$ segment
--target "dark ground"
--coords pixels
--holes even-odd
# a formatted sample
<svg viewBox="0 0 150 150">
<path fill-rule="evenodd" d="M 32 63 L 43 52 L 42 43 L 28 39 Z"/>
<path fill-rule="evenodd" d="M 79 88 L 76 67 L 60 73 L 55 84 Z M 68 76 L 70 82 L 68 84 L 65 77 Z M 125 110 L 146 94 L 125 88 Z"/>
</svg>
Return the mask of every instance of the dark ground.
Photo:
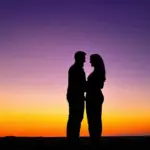
<svg viewBox="0 0 150 150">
<path fill-rule="evenodd" d="M 33 150 L 38 148 L 39 149 L 43 150 L 58 149 L 56 148 L 62 149 L 66 149 L 66 138 L 62 137 L 63 138 L 59 137 L 55 138 L 49 137 L 50 138 L 44 137 L 4 137 L 5 138 L 0 138 L 0 150 L 11 149 L 17 149 L 24 150 L 24 149 L 28 150 L 32 149 Z M 130 149 L 134 150 L 138 149 L 145 150 L 150 150 L 150 136 L 141 136 L 131 137 L 125 136 L 123 137 L 102 137 L 102 140 L 100 149 L 116 149 L 120 150 L 125 149 Z M 84 149 L 89 149 L 89 138 L 87 137 L 81 137 L 81 144 L 82 142 L 81 148 Z M 75 148 L 70 148 L 73 149 Z"/>
</svg>

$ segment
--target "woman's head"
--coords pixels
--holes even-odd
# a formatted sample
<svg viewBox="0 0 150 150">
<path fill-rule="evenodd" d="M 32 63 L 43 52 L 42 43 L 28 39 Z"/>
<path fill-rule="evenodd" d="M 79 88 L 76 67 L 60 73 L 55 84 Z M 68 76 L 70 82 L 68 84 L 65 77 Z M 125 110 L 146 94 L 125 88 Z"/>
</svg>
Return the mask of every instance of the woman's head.
<svg viewBox="0 0 150 150">
<path fill-rule="evenodd" d="M 101 72 L 103 74 L 104 74 L 105 77 L 105 67 L 102 57 L 98 54 L 93 54 L 90 56 L 90 60 L 91 66 L 92 66 L 97 70 Z"/>
<path fill-rule="evenodd" d="M 103 61 L 101 56 L 98 54 L 93 54 L 90 56 L 90 60 L 91 66 L 95 67 L 99 67 L 103 65 Z"/>
</svg>

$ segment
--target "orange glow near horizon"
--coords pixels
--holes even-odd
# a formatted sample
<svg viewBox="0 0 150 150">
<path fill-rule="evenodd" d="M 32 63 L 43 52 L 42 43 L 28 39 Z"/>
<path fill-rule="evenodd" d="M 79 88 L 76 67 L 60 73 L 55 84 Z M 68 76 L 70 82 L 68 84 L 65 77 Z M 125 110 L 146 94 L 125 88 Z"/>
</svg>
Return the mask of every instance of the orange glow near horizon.
<svg viewBox="0 0 150 150">
<path fill-rule="evenodd" d="M 14 113 L 10 112 L 2 112 L 1 110 L 0 130 L 1 128 L 0 136 L 32 136 L 30 137 L 38 136 L 51 137 L 55 137 L 66 136 L 66 132 L 67 114 L 61 114 L 53 112 L 45 113 L 25 113 L 18 112 Z M 104 111 L 103 116 L 103 131 L 102 135 L 104 136 L 131 135 L 145 135 L 150 132 L 150 117 L 143 114 L 133 114 L 130 116 L 124 112 L 120 113 L 116 111 L 117 112 L 109 112 L 107 115 Z M 82 123 L 81 132 L 81 136 L 88 136 L 88 128 L 86 116 L 86 112 L 84 115 L 84 119 Z M 120 115 L 117 114 L 119 113 Z"/>
<path fill-rule="evenodd" d="M 62 137 L 66 136 L 66 128 L 68 113 L 68 106 L 67 102 L 65 98 L 65 91 L 61 91 L 57 94 L 53 92 L 51 93 L 45 88 L 39 92 L 37 88 L 32 89 L 28 88 L 26 90 L 11 88 L 7 94 L 4 90 L 0 97 L 1 102 L 0 111 L 0 136 L 28 136 L 33 137 L 37 136 L 52 137 Z M 150 134 L 150 124 L 149 105 L 145 103 L 141 103 L 140 101 L 142 93 L 135 94 L 137 89 L 136 88 L 131 92 L 117 89 L 118 95 L 116 96 L 113 88 L 112 92 L 109 91 L 108 87 L 106 87 L 103 92 L 105 96 L 105 100 L 103 104 L 102 121 L 103 119 L 103 129 L 102 136 L 112 136 L 135 135 L 146 135 Z M 86 110 L 84 113 L 84 117 L 81 128 L 81 136 L 89 136 L 88 130 L 88 126 L 86 116 Z M 145 94 L 145 99 L 148 99 L 148 95 Z M 128 95 L 123 96 L 125 91 Z M 133 99 L 131 104 L 131 98 Z M 119 98 L 122 101 L 118 101 Z"/>
</svg>

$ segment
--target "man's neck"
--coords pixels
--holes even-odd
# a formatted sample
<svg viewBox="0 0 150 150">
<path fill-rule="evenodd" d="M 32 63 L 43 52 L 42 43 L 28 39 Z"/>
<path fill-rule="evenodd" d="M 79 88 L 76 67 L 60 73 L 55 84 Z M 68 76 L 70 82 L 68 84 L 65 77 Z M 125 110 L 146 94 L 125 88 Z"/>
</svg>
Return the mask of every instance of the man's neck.
<svg viewBox="0 0 150 150">
<path fill-rule="evenodd" d="M 81 68 L 83 68 L 83 64 L 75 62 L 75 66 L 76 65 Z"/>
</svg>

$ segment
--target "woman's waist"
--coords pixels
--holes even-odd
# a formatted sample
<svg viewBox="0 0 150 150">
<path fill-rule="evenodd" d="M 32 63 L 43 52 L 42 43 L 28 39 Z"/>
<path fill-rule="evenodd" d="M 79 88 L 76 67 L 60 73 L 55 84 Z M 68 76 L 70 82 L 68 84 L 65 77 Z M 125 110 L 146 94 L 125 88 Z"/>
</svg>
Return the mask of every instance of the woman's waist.
<svg viewBox="0 0 150 150">
<path fill-rule="evenodd" d="M 102 91 L 100 90 L 98 91 L 87 91 L 86 96 L 87 97 L 99 97 L 103 96 Z"/>
<path fill-rule="evenodd" d="M 101 89 L 87 89 L 87 92 L 85 93 L 90 94 L 101 94 L 102 93 Z"/>
</svg>

